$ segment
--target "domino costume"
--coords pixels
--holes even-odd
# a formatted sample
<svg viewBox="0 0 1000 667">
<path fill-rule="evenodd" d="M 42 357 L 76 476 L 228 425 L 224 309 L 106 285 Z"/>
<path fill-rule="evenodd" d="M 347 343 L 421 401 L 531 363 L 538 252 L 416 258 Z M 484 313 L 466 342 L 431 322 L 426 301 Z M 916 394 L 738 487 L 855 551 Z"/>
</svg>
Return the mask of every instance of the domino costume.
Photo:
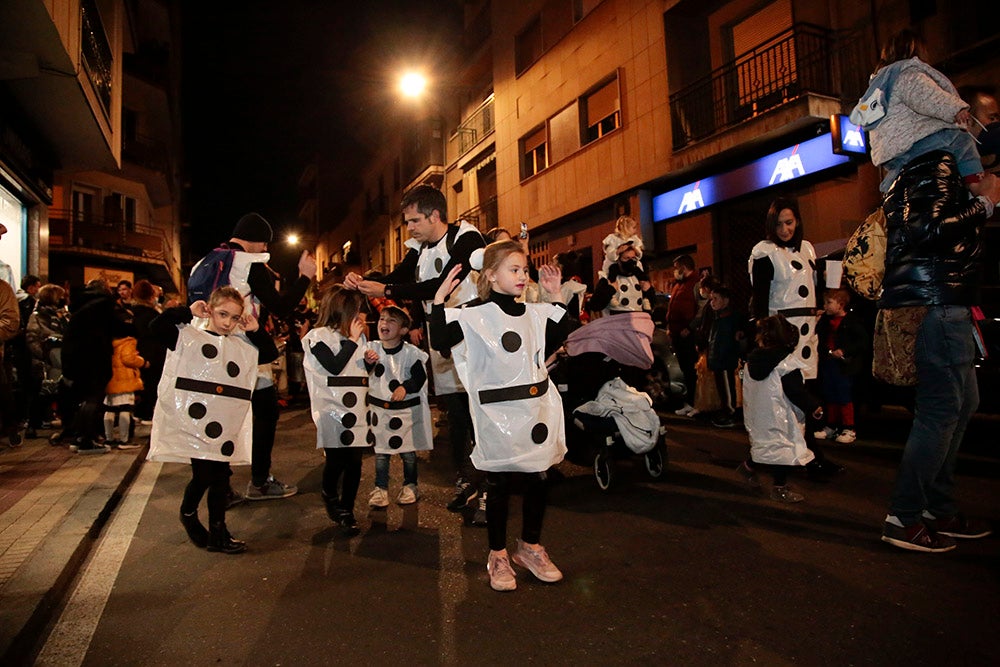
<svg viewBox="0 0 1000 667">
<path fill-rule="evenodd" d="M 510 315 L 492 300 L 475 306 L 444 309 L 445 321 L 460 324 L 464 342 L 453 347 L 452 352 L 458 374 L 468 391 L 476 442 L 471 458 L 476 469 L 491 472 L 542 472 L 562 460 L 566 452 L 562 399 L 548 376 L 545 365 L 546 322 L 559 322 L 566 314 L 565 308 L 551 304 L 524 304 L 524 315 Z"/>
<path fill-rule="evenodd" d="M 251 464 L 251 397 L 255 382 L 259 350 L 240 334 L 220 336 L 193 326 L 183 326 L 179 331 L 176 346 L 168 350 L 158 390 L 158 399 L 153 419 L 148 460 L 187 463 L 193 458 L 237 464 Z"/>
<path fill-rule="evenodd" d="M 369 376 L 364 363 L 364 352 L 366 341 L 363 335 L 357 344 L 336 331 L 327 327 L 312 329 L 302 339 L 304 354 L 303 364 L 310 398 L 311 414 L 317 429 L 317 448 L 365 447 L 370 445 L 366 409 L 369 381 Z M 320 359 L 324 347 L 335 355 L 340 354 L 345 345 L 357 347 L 338 374 L 325 366 Z"/>
<path fill-rule="evenodd" d="M 805 372 L 805 363 L 793 354 L 786 356 L 762 381 L 754 380 L 749 372 L 743 373 L 744 420 L 746 429 L 750 436 L 752 460 L 756 463 L 779 465 L 804 465 L 814 459 L 814 454 L 806 446 L 804 431 L 805 427 L 805 414 L 785 395 L 782 384 L 782 377 L 797 369 Z"/>
<path fill-rule="evenodd" d="M 759 242 L 751 251 L 748 267 L 752 282 L 755 261 L 766 258 L 773 264 L 774 276 L 769 286 L 768 315 L 781 314 L 798 329 L 800 337 L 794 356 L 804 362 L 802 372 L 805 379 L 813 379 L 817 377 L 818 366 L 817 307 L 816 280 L 816 257 L 814 248 L 808 241 L 802 240 L 798 251 L 790 247 L 781 247 L 770 241 Z"/>
<path fill-rule="evenodd" d="M 371 372 L 367 404 L 375 454 L 395 454 L 431 450 L 434 446 L 426 381 L 417 393 L 408 393 L 402 401 L 392 402 L 390 398 L 393 390 L 408 379 L 411 368 L 416 364 L 427 364 L 428 354 L 414 345 L 404 341 L 398 351 L 391 354 L 387 353 L 380 340 L 370 343 L 370 348 L 378 353 L 379 357 Z"/>
</svg>

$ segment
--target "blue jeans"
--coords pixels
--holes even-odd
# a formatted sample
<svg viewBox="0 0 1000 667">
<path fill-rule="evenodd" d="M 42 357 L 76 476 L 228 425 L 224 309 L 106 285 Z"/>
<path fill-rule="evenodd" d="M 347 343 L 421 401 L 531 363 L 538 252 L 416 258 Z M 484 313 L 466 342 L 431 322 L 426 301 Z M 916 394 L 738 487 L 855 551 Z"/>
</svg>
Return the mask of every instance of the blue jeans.
<svg viewBox="0 0 1000 667">
<path fill-rule="evenodd" d="M 960 175 L 964 177 L 983 172 L 983 167 L 976 144 L 971 134 L 959 128 L 955 127 L 940 130 L 916 142 L 904 153 L 886 162 L 883 167 L 888 171 L 880 184 L 880 192 L 885 193 L 896 179 L 904 166 L 917 157 L 934 150 L 945 150 L 955 157 Z"/>
<path fill-rule="evenodd" d="M 920 521 L 923 510 L 943 519 L 958 513 L 952 495 L 957 454 L 969 420 L 979 405 L 979 392 L 974 368 L 975 348 L 970 308 L 958 306 L 931 306 L 921 325 L 916 340 L 916 363 L 918 380 L 915 396 L 914 419 L 902 457 L 890 503 L 889 514 L 896 516 L 907 527 Z"/>
<path fill-rule="evenodd" d="M 383 489 L 387 489 L 389 484 L 390 454 L 375 453 L 375 486 Z M 403 485 L 417 484 L 417 461 L 416 452 L 406 452 L 398 454 L 403 464 Z"/>
</svg>

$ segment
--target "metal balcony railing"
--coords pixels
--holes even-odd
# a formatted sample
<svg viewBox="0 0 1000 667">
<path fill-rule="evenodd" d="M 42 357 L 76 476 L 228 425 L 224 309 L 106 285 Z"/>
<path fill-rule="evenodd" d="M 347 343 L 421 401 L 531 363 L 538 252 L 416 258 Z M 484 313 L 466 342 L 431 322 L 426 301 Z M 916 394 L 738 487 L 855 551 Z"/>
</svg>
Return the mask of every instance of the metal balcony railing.
<svg viewBox="0 0 1000 667">
<path fill-rule="evenodd" d="M 482 202 L 477 206 L 466 211 L 457 216 L 456 220 L 464 220 L 476 227 L 483 233 L 494 227 L 498 227 L 498 204 L 497 197 L 493 197 Z"/>
<path fill-rule="evenodd" d="M 166 174 L 169 172 L 169 158 L 165 142 L 140 135 L 132 137 L 125 137 L 122 142 L 123 157 L 128 161 L 148 169 Z"/>
<path fill-rule="evenodd" d="M 673 146 L 676 150 L 729 128 L 809 93 L 840 98 L 853 102 L 863 90 L 872 63 L 859 32 L 841 34 L 810 24 L 797 24 L 791 28 L 685 88 L 670 96 Z"/>
<path fill-rule="evenodd" d="M 459 125 L 455 132 L 449 139 L 448 154 L 456 159 L 460 158 L 468 152 L 484 138 L 493 132 L 495 128 L 494 103 L 494 97 L 492 93 L 487 100 L 483 103 Z"/>
<path fill-rule="evenodd" d="M 112 66 L 113 58 L 109 40 L 95 0 L 81 0 L 80 10 L 81 14 L 81 51 L 86 73 L 106 113 L 110 112 L 112 82 Z"/>
</svg>

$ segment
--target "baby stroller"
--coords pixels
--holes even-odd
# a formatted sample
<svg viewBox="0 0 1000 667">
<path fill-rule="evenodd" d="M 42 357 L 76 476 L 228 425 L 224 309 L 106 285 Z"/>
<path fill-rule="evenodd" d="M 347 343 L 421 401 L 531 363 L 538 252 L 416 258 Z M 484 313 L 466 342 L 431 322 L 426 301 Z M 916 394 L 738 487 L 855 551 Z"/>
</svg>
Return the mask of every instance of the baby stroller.
<svg viewBox="0 0 1000 667">
<path fill-rule="evenodd" d="M 648 314 L 635 312 L 610 315 L 597 319 L 572 332 L 549 366 L 550 376 L 560 392 L 566 421 L 567 459 L 579 465 L 592 466 L 599 489 L 608 490 L 614 477 L 613 464 L 615 460 L 641 455 L 648 475 L 655 480 L 662 476 L 667 462 L 665 432 L 647 394 L 641 392 L 653 358 L 649 343 L 654 326 Z"/>
</svg>

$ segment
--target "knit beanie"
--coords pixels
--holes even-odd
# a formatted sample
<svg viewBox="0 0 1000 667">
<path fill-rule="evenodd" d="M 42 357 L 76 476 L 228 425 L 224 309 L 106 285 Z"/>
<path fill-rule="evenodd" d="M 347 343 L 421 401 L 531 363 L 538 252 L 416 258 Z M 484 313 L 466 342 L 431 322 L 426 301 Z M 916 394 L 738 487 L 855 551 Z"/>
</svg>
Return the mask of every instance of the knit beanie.
<svg viewBox="0 0 1000 667">
<path fill-rule="evenodd" d="M 231 237 L 251 242 L 256 242 L 271 243 L 273 236 L 272 229 L 270 225 L 263 217 L 256 213 L 248 213 L 240 218 L 232 232 Z"/>
</svg>

